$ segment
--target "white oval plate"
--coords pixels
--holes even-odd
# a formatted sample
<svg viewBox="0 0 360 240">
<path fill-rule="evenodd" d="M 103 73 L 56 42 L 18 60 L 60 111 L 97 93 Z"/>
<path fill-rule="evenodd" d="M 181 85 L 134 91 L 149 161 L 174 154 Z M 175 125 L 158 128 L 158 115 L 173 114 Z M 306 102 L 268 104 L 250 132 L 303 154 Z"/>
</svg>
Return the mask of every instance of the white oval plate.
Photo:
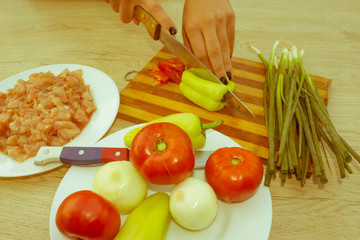
<svg viewBox="0 0 360 240">
<path fill-rule="evenodd" d="M 272 219 L 272 203 L 269 188 L 262 183 L 254 196 L 242 203 L 229 204 L 219 201 L 218 213 L 213 223 L 207 229 L 200 231 L 189 231 L 182 228 L 172 220 L 170 224 L 168 232 L 166 236 L 166 240 L 193 240 L 220 240 L 232 240 L 236 239 L 253 240 L 264 240 L 268 239 L 271 227 Z M 52 240 L 64 240 L 66 239 L 58 230 L 55 223 L 55 218 L 57 210 L 63 200 L 72 193 L 81 190 L 91 190 L 93 178 L 99 166 L 87 167 L 72 166 L 64 177 L 58 188 L 53 201 L 51 209 L 49 226 L 50 230 L 50 236 Z M 221 147 L 226 147 L 239 146 L 237 143 L 219 132 L 212 130 L 207 130 L 207 141 L 202 150 L 215 150 Z M 95 146 L 108 147 L 125 147 L 123 139 L 124 135 L 130 130 L 138 125 L 118 131 L 96 143 Z M 170 192 L 172 185 L 163 186 L 149 185 L 148 195 L 158 191 Z M 194 170 L 194 176 L 204 180 L 204 170 Z M 121 224 L 125 222 L 127 215 L 121 214 Z"/>
<path fill-rule="evenodd" d="M 120 102 L 119 92 L 117 86 L 111 78 L 103 72 L 88 66 L 73 64 L 57 64 L 55 65 L 48 65 L 28 70 L 10 77 L 0 82 L 0 91 L 5 92 L 14 86 L 19 79 L 27 80 L 32 73 L 44 72 L 51 71 L 53 74 L 58 75 L 66 68 L 72 71 L 79 69 L 83 70 L 83 77 L 85 84 L 90 85 L 92 95 L 93 95 L 95 104 L 97 108 L 88 124 L 78 136 L 66 145 L 71 146 L 78 146 L 91 145 L 97 142 L 108 130 L 112 124 L 117 114 Z M 42 166 L 37 166 L 33 164 L 34 158 L 30 158 L 22 163 L 17 162 L 8 156 L 0 152 L 0 177 L 12 177 L 32 175 L 50 170 L 61 165 L 61 163 L 52 163 Z"/>
</svg>

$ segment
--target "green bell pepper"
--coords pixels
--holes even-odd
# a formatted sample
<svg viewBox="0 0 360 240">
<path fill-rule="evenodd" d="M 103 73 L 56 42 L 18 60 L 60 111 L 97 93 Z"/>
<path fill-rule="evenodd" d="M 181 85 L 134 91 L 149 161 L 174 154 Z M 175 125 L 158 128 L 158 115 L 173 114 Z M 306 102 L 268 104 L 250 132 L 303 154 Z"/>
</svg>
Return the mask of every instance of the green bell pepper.
<svg viewBox="0 0 360 240">
<path fill-rule="evenodd" d="M 130 147 L 133 140 L 135 136 L 141 129 L 147 125 L 154 123 L 163 122 L 169 122 L 174 124 L 178 126 L 184 130 L 188 135 L 191 139 L 193 148 L 196 149 L 203 147 L 206 141 L 205 131 L 216 126 L 220 125 L 224 121 L 217 121 L 209 123 L 202 123 L 199 117 L 192 113 L 177 113 L 160 118 L 151 121 L 137 128 L 133 129 L 125 134 L 124 138 L 124 142 L 126 146 Z"/>
<path fill-rule="evenodd" d="M 130 213 L 126 220 L 124 224 L 115 238 L 115 240 L 161 240 L 165 239 L 166 234 L 171 220 L 171 215 L 169 209 L 169 204 L 170 198 L 168 194 L 162 192 L 158 192 L 153 194 L 148 197 L 138 206 Z"/>
<path fill-rule="evenodd" d="M 187 98 L 194 103 L 203 108 L 209 111 L 216 111 L 220 110 L 226 106 L 227 102 L 224 97 L 228 90 L 233 92 L 236 87 L 235 83 L 230 80 L 226 86 L 220 83 L 209 81 L 208 72 L 200 69 L 192 69 L 185 70 L 182 75 L 182 80 L 179 86 L 180 92 Z"/>
</svg>

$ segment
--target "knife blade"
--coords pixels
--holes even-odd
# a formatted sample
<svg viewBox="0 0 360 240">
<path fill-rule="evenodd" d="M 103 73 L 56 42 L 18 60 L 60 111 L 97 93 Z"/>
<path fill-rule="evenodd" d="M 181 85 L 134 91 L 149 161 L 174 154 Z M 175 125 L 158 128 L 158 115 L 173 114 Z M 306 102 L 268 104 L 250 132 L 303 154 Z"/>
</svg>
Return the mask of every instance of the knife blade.
<svg viewBox="0 0 360 240">
<path fill-rule="evenodd" d="M 60 162 L 65 164 L 85 166 L 86 165 L 99 165 L 107 163 L 113 161 L 129 161 L 129 149 L 124 147 L 113 148 L 105 147 L 79 147 L 75 146 L 67 147 L 54 147 L 43 146 L 39 150 L 35 158 L 34 164 L 38 166 L 42 166 L 52 162 Z M 207 160 L 214 151 L 195 151 L 195 168 L 203 168 L 205 165 Z"/>
<path fill-rule="evenodd" d="M 215 76 L 191 51 L 187 48 L 173 36 L 172 36 L 163 30 L 159 22 L 148 12 L 142 7 L 137 5 L 134 10 L 134 14 L 137 19 L 143 23 L 149 34 L 154 40 L 158 40 L 172 52 L 180 61 L 184 63 L 187 68 L 201 69 L 207 72 L 208 80 L 225 85 L 222 81 Z M 229 90 L 225 95 L 225 99 L 235 98 L 248 112 L 255 116 L 253 112 L 231 91 Z"/>
</svg>

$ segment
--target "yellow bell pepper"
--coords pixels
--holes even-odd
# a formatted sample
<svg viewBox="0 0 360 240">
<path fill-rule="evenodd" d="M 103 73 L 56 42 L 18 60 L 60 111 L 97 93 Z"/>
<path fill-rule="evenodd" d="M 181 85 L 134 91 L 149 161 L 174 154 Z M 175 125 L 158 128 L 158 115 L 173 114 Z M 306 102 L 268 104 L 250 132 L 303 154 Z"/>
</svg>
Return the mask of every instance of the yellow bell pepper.
<svg viewBox="0 0 360 240">
<path fill-rule="evenodd" d="M 153 194 L 148 197 L 137 207 L 130 213 L 126 220 L 124 224 L 115 238 L 115 240 L 163 240 L 166 236 L 171 219 L 171 215 L 169 209 L 169 200 L 170 198 L 168 194 L 162 192 L 158 192 Z"/>
<path fill-rule="evenodd" d="M 205 72 L 200 69 L 189 69 L 184 71 L 182 75 L 182 80 L 179 86 L 180 91 L 184 96 L 197 105 L 209 111 L 216 111 L 220 110 L 226 106 L 230 98 L 225 99 L 225 95 L 227 94 L 228 90 L 233 92 L 236 87 L 235 83 L 230 80 L 226 86 L 222 84 L 217 82 L 213 82 L 206 79 L 210 79 L 206 72 Z"/>
<path fill-rule="evenodd" d="M 193 148 L 196 149 L 200 148 L 204 146 L 206 141 L 205 131 L 209 129 L 217 126 L 223 123 L 223 120 L 207 123 L 203 123 L 198 116 L 192 113 L 176 113 L 167 116 L 155 119 L 137 128 L 131 130 L 125 134 L 124 138 L 124 142 L 126 146 L 130 147 L 133 140 L 136 134 L 144 127 L 148 125 L 153 123 L 164 122 L 169 122 L 175 124 L 181 128 L 187 133 L 190 138 L 192 142 Z"/>
</svg>

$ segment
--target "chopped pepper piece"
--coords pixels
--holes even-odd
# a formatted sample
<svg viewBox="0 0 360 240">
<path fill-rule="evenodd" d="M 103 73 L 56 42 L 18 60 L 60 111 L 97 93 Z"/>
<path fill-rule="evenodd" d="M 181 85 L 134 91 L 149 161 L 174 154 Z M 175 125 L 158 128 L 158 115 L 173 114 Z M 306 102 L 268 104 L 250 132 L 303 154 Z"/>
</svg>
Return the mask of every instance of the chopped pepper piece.
<svg viewBox="0 0 360 240">
<path fill-rule="evenodd" d="M 179 84 L 181 81 L 181 76 L 184 70 L 185 70 L 185 66 L 181 61 L 176 58 L 172 58 L 164 61 L 159 62 L 158 65 L 158 69 L 160 70 L 151 69 L 150 73 L 153 77 L 154 81 L 153 85 L 155 86 L 163 84 L 166 84 L 169 80 L 174 82 L 175 83 Z"/>
<path fill-rule="evenodd" d="M 159 61 L 158 66 L 159 70 L 163 72 L 168 76 L 169 80 L 170 80 L 178 84 L 181 82 L 181 76 L 184 70 L 185 70 L 185 66 L 181 61 L 176 58 L 172 58 L 160 63 Z"/>
<path fill-rule="evenodd" d="M 226 106 L 227 102 L 224 97 L 228 90 L 234 91 L 236 86 L 234 82 L 230 81 L 225 85 L 207 80 L 208 78 L 206 72 L 199 69 L 189 69 L 184 71 L 182 75 L 182 80 L 179 86 L 180 92 L 187 98 L 194 103 L 203 108 L 209 111 L 216 111 L 220 110 Z"/>
<path fill-rule="evenodd" d="M 154 80 L 153 84 L 151 85 L 156 86 L 163 84 L 166 84 L 168 82 L 169 78 L 165 73 L 159 70 L 152 69 L 150 72 L 150 73 L 152 76 Z"/>
</svg>

